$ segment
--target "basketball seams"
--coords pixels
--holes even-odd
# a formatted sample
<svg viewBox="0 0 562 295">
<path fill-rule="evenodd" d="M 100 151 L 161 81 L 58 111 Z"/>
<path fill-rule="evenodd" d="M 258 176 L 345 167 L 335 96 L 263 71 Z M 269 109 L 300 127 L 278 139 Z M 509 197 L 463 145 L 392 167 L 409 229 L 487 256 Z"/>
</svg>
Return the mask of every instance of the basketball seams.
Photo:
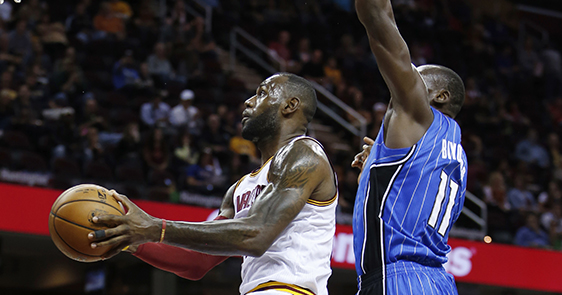
<svg viewBox="0 0 562 295">
<path fill-rule="evenodd" d="M 79 189 L 89 186 L 93 186 L 98 187 L 95 189 L 103 189 L 100 186 L 92 184 L 79 184 L 81 185 L 77 185 L 66 190 L 59 196 L 53 205 L 52 208 L 56 208 L 58 203 L 65 199 L 65 196 L 69 194 L 74 193 Z"/>
<path fill-rule="evenodd" d="M 59 233 L 56 226 L 56 222 L 54 220 L 53 222 L 53 227 L 60 241 L 61 241 L 71 249 L 76 252 L 89 257 L 101 257 L 101 255 L 93 255 L 87 254 L 77 250 L 65 241 L 65 240 Z M 53 213 L 51 212 L 52 213 L 56 220 L 57 218 L 72 225 L 80 227 L 90 229 L 86 227 L 64 219 L 64 218 L 59 217 Z"/>
<path fill-rule="evenodd" d="M 80 199 L 76 200 L 68 201 L 63 204 L 57 208 L 56 212 L 53 213 L 51 210 L 51 214 L 52 212 L 55 216 L 59 216 L 57 214 L 60 209 L 65 206 L 72 203 L 79 202 L 83 202 L 81 201 L 88 202 L 94 202 L 103 204 L 108 206 L 118 211 L 122 216 L 124 215 L 119 208 L 105 202 L 100 201 L 96 200 L 86 199 Z"/>
</svg>

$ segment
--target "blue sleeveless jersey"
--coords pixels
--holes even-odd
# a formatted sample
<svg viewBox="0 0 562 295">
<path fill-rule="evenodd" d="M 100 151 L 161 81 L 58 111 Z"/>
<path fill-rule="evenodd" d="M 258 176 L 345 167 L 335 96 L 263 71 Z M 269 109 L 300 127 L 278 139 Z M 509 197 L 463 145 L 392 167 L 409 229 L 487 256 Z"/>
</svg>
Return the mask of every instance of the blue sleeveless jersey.
<svg viewBox="0 0 562 295">
<path fill-rule="evenodd" d="M 384 145 L 384 125 L 380 130 L 365 165 L 360 180 L 354 208 L 353 225 L 355 262 L 358 275 L 373 274 L 385 275 L 385 266 L 400 261 L 409 261 L 428 266 L 440 266 L 447 261 L 446 254 L 451 250 L 447 243 L 449 230 L 462 210 L 466 188 L 466 173 L 467 161 L 465 153 L 461 146 L 461 131 L 459 125 L 453 120 L 431 107 L 434 115 L 433 122 L 422 138 L 412 148 L 390 149 Z"/>
</svg>

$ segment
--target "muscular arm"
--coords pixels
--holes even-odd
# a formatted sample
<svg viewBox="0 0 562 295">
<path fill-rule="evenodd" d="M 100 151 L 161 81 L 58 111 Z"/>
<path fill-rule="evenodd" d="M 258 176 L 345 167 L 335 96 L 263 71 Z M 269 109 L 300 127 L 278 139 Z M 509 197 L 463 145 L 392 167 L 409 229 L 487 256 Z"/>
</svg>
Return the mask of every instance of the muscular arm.
<svg viewBox="0 0 562 295">
<path fill-rule="evenodd" d="M 269 175 L 270 183 L 256 199 L 249 212 L 248 217 L 240 219 L 201 223 L 171 222 L 166 234 L 165 243 L 217 255 L 241 255 L 260 256 L 268 249 L 275 239 L 298 214 L 314 191 L 324 179 L 331 179 L 329 166 L 315 147 L 306 141 L 300 140 L 281 150 L 271 164 Z"/>
<path fill-rule="evenodd" d="M 375 56 L 381 73 L 390 91 L 392 98 L 391 104 L 392 110 L 401 116 L 405 114 L 412 123 L 422 125 L 426 128 L 431 124 L 433 117 L 427 97 L 428 91 L 425 84 L 416 68 L 412 64 L 409 50 L 397 27 L 394 17 L 390 0 L 356 0 L 356 8 L 359 18 L 367 32 L 371 49 Z M 406 124 L 409 122 L 402 122 L 400 124 Z"/>
<path fill-rule="evenodd" d="M 215 256 L 169 245 L 156 243 L 146 243 L 139 246 L 137 250 L 132 254 L 136 257 L 153 266 L 166 271 L 171 272 L 183 278 L 194 280 L 199 280 L 209 271 L 216 266 L 230 257 L 228 256 Z M 215 220 L 229 219 L 234 217 L 232 198 L 235 186 L 234 184 L 227 192 L 224 198 L 221 206 L 219 215 Z"/>
<path fill-rule="evenodd" d="M 299 140 L 289 145 L 279 152 L 271 164 L 269 174 L 270 183 L 256 199 L 246 218 L 213 221 L 197 223 L 191 222 L 168 221 L 165 236 L 163 243 L 214 255 L 226 255 L 230 256 L 241 255 L 260 256 L 266 251 L 276 238 L 296 216 L 304 206 L 309 197 L 319 190 L 320 184 L 326 181 L 331 181 L 329 188 L 331 193 L 336 193 L 331 173 L 331 169 L 319 146 L 307 140 Z M 130 211 L 124 216 L 105 215 L 93 220 L 97 222 L 112 225 L 111 229 L 105 230 L 104 235 L 110 238 L 98 243 L 93 243 L 93 247 L 104 246 L 113 246 L 117 248 L 124 245 L 134 245 L 149 242 L 155 242 L 159 240 L 162 221 L 143 212 L 125 197 L 117 194 L 115 198 L 124 203 Z M 234 210 L 225 210 L 225 217 L 233 217 Z M 90 239 L 95 240 L 93 232 Z"/>
</svg>

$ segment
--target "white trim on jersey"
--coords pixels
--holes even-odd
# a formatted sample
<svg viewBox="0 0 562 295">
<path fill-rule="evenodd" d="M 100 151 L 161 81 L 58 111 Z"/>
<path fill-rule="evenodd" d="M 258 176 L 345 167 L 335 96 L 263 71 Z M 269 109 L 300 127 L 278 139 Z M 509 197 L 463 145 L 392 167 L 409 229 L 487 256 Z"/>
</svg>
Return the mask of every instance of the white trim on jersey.
<svg viewBox="0 0 562 295">
<path fill-rule="evenodd" d="M 413 155 L 417 145 L 413 145 L 408 153 L 405 157 L 397 161 L 377 164 L 372 164 L 369 169 L 388 166 L 399 165 L 398 169 L 396 171 L 393 175 L 388 185 L 381 201 L 380 212 L 379 210 L 378 218 L 381 220 L 379 233 L 380 233 L 381 252 L 382 280 L 383 294 L 386 294 L 386 269 L 385 265 L 384 244 L 384 222 L 382 222 L 382 213 L 384 208 L 384 204 L 389 193 L 393 183 L 396 177 L 400 172 L 403 164 L 407 162 Z M 367 206 L 370 194 L 370 181 L 368 181 L 368 184 L 366 196 L 364 203 L 364 215 L 363 213 L 364 221 L 364 237 L 362 249 L 361 262 L 360 262 L 362 271 L 365 275 L 366 272 L 364 268 L 364 260 L 367 238 Z"/>
</svg>

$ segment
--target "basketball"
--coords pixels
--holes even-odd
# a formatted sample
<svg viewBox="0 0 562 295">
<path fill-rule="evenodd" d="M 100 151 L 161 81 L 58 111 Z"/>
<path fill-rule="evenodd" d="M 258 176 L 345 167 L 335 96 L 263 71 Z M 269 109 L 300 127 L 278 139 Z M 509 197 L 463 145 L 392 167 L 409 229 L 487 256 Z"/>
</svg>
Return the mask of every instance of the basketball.
<svg viewBox="0 0 562 295">
<path fill-rule="evenodd" d="M 92 241 L 88 239 L 88 233 L 98 230 L 108 228 L 93 223 L 92 217 L 106 214 L 121 215 L 125 214 L 123 207 L 110 193 L 107 189 L 97 185 L 91 184 L 81 184 L 68 189 L 61 194 L 54 203 L 49 214 L 49 229 L 50 235 L 54 243 L 61 252 L 71 259 L 82 262 L 93 262 L 101 260 L 101 256 L 111 249 L 108 247 L 99 247 L 93 250 L 90 245 Z"/>
</svg>

